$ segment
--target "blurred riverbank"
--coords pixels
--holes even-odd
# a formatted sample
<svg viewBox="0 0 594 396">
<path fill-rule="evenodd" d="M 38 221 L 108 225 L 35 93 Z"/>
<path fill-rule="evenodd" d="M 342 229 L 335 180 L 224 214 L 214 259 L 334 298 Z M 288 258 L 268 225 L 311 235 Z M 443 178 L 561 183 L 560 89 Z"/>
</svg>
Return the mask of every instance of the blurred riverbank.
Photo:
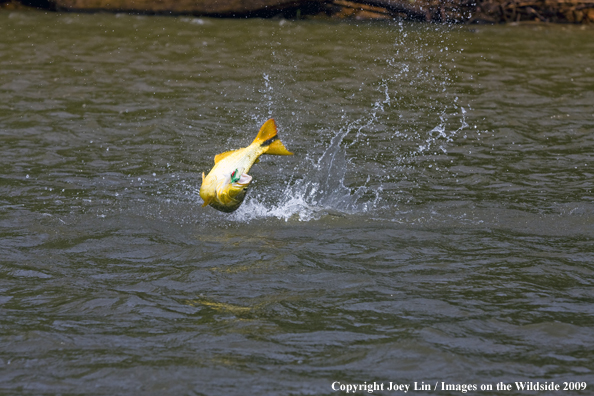
<svg viewBox="0 0 594 396">
<path fill-rule="evenodd" d="M 63 12 L 106 12 L 148 14 L 159 14 L 249 18 L 253 17 L 297 19 L 379 20 L 389 19 L 420 21 L 442 23 L 498 23 L 521 22 L 580 23 L 585 24 L 594 23 L 594 0 L 446 0 L 361 0 L 357 1 L 341 0 L 254 0 L 250 1 L 230 0 L 72 0 L 0 0 L 0 9 L 35 8 Z"/>
</svg>

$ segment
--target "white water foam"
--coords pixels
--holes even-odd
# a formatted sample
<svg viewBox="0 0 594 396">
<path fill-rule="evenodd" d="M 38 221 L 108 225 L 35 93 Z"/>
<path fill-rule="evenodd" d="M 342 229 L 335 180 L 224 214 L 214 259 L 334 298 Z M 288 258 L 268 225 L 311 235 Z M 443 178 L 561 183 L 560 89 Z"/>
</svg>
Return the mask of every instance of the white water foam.
<svg viewBox="0 0 594 396">
<path fill-rule="evenodd" d="M 342 144 L 343 140 L 354 127 L 349 125 L 334 136 L 328 148 L 316 162 L 306 161 L 305 164 L 309 164 L 309 169 L 302 169 L 295 171 L 300 177 L 299 179 L 291 178 L 281 196 L 280 201 L 271 207 L 261 201 L 256 197 L 249 197 L 233 216 L 236 220 L 247 221 L 257 218 L 274 217 L 285 220 L 294 219 L 305 221 L 317 219 L 325 215 L 336 215 L 366 212 L 378 202 L 381 189 L 374 190 L 375 199 L 368 202 L 360 202 L 364 194 L 370 190 L 367 185 L 368 177 L 366 184 L 353 188 L 345 186 L 345 178 L 351 162 L 346 158 L 346 152 Z"/>
</svg>

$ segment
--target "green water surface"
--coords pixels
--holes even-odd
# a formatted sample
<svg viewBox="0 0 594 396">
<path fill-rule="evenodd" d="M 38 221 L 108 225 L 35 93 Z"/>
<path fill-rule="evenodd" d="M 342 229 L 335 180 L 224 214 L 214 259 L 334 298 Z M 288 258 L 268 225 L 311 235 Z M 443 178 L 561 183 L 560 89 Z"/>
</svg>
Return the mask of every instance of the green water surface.
<svg viewBox="0 0 594 396">
<path fill-rule="evenodd" d="M 365 24 L 274 20 L 237 20 L 70 13 L 0 12 L 0 393 L 8 395 L 334 395 L 332 384 L 384 383 L 386 395 L 390 384 L 429 384 L 433 389 L 410 393 L 456 395 L 462 392 L 442 389 L 442 384 L 494 384 L 522 381 L 586 382 L 587 390 L 563 391 L 562 395 L 587 395 L 594 386 L 594 196 L 592 192 L 594 137 L 594 30 L 587 26 L 452 26 L 388 23 Z M 255 180 L 243 206 L 231 215 L 203 207 L 198 192 L 202 172 L 212 168 L 214 154 L 249 145 L 261 124 L 274 116 L 282 140 L 294 157 L 266 157 L 250 171 Z M 535 394 L 515 390 L 504 394 Z"/>
</svg>

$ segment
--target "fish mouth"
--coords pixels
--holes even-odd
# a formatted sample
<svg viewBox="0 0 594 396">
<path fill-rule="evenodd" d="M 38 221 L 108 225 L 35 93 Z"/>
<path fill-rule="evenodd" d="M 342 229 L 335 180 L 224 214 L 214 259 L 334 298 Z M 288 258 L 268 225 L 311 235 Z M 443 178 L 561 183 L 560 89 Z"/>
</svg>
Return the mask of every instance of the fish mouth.
<svg viewBox="0 0 594 396">
<path fill-rule="evenodd" d="M 252 180 L 252 177 L 249 175 L 244 173 L 244 174 L 241 175 L 239 180 L 235 183 L 234 184 L 244 187 L 248 186 Z"/>
</svg>

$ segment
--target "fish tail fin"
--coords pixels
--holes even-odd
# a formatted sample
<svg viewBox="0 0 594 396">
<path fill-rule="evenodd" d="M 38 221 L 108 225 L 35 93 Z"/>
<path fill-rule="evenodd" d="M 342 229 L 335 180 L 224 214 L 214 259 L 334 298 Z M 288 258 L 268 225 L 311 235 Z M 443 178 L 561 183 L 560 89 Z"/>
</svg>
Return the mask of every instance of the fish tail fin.
<svg viewBox="0 0 594 396">
<path fill-rule="evenodd" d="M 270 119 L 262 125 L 256 138 L 252 144 L 256 144 L 262 147 L 267 147 L 265 154 L 282 155 L 293 155 L 293 153 L 289 152 L 280 140 L 277 134 L 277 128 L 274 119 Z"/>
<path fill-rule="evenodd" d="M 267 141 L 269 141 L 277 136 L 277 128 L 274 119 L 269 119 L 263 124 L 258 133 L 258 134 L 252 144 L 265 145 L 269 145 L 270 143 L 266 144 Z"/>
<path fill-rule="evenodd" d="M 280 155 L 293 155 L 293 153 L 288 151 L 279 138 L 278 140 L 276 140 L 270 144 L 268 149 L 265 154 Z"/>
</svg>

